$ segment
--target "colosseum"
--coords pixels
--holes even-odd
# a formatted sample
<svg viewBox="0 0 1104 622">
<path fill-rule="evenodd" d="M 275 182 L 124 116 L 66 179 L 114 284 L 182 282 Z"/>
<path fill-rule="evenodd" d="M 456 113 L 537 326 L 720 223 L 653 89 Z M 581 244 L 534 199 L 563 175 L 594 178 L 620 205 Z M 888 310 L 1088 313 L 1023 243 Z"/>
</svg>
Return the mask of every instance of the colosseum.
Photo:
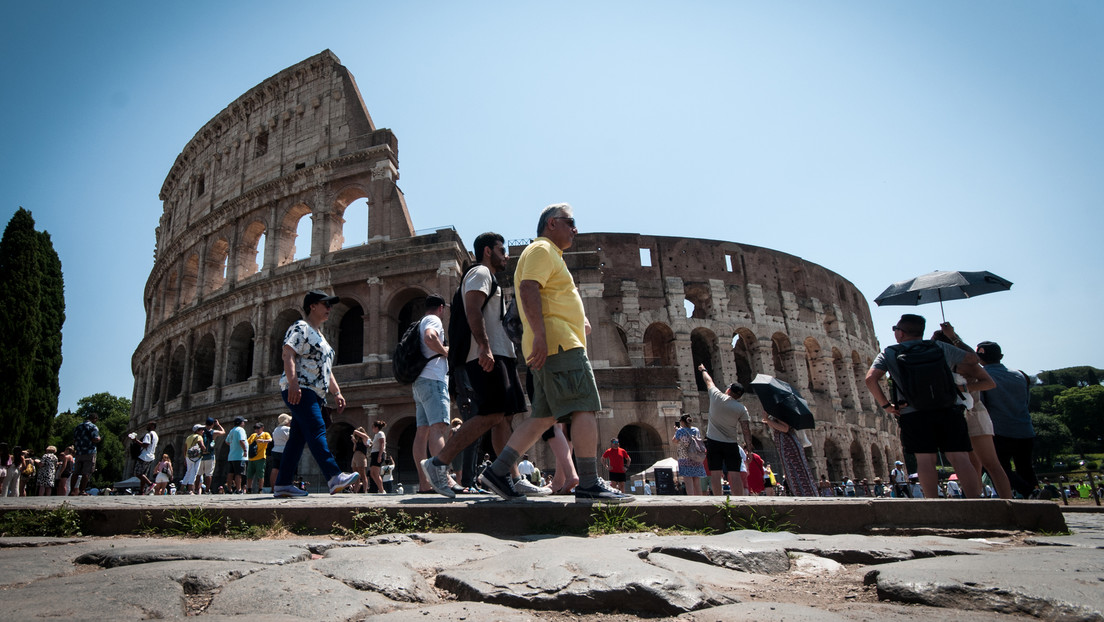
<svg viewBox="0 0 1104 622">
<path fill-rule="evenodd" d="M 158 421 L 164 450 L 181 463 L 183 442 L 192 425 L 212 416 L 226 422 L 239 415 L 272 428 L 284 407 L 278 391 L 282 339 L 288 326 L 299 318 L 303 293 L 320 287 L 341 297 L 323 331 L 337 352 L 335 372 L 350 406 L 335 417 L 328 436 L 339 461 L 349 466 L 352 428 L 379 419 L 386 421 L 390 447 L 398 462 L 396 479 L 410 486 L 417 478 L 411 452 L 415 425 L 410 388 L 391 378 L 390 357 L 404 327 L 419 317 L 428 292 L 453 292 L 471 255 L 453 228 L 416 233 L 398 181 L 398 142 L 392 131 L 375 127 L 350 72 L 328 50 L 280 72 L 243 94 L 202 127 L 180 153 L 160 189 L 163 211 L 156 233 L 155 260 L 144 291 L 146 331 L 131 360 L 135 379 L 131 428 L 140 431 L 150 419 Z M 618 437 L 638 470 L 672 454 L 672 427 L 684 412 L 706 422 L 709 401 L 695 366 L 703 362 L 719 385 L 763 373 L 781 377 L 802 391 L 818 419 L 808 454 L 816 475 L 882 477 L 901 454 L 895 422 L 875 405 L 863 386 L 863 376 L 878 349 L 866 300 L 848 280 L 820 266 L 774 250 L 732 242 L 619 233 L 581 233 L 566 256 L 594 328 L 587 347 L 601 389 L 600 438 Z M 751 412 L 751 443 L 768 463 L 778 459 L 755 397 L 743 399 Z M 345 244 L 346 209 L 367 204 L 367 241 Z M 313 459 L 303 458 L 299 473 L 317 487 L 322 484 Z M 223 481 L 226 446 L 222 442 L 215 482 Z M 551 455 L 536 446 L 535 463 L 552 466 Z M 511 242 L 510 255 L 517 257 L 526 241 Z M 513 286 L 509 274 L 501 280 L 508 295 Z"/>
</svg>

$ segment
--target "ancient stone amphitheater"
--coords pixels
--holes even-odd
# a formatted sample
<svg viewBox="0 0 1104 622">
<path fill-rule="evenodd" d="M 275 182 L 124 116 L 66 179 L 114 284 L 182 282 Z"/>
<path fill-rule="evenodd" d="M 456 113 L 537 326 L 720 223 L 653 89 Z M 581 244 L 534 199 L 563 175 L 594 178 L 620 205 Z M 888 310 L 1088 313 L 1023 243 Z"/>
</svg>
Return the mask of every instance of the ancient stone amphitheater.
<svg viewBox="0 0 1104 622">
<path fill-rule="evenodd" d="M 212 416 L 226 423 L 238 415 L 272 426 L 284 407 L 278 392 L 281 341 L 288 326 L 299 317 L 303 293 L 320 287 L 342 298 L 324 329 L 337 352 L 336 375 L 351 406 L 334 418 L 329 440 L 341 462 L 351 457 L 350 429 L 377 419 L 387 421 L 390 447 L 399 462 L 398 479 L 409 484 L 416 479 L 410 448 L 415 434 L 411 390 L 390 378 L 390 355 L 404 326 L 421 315 L 426 293 L 454 291 L 470 251 L 452 228 L 416 233 L 398 181 L 397 139 L 390 130 L 375 127 L 352 76 L 333 53 L 325 51 L 267 79 L 238 98 L 201 128 L 176 159 L 159 194 L 165 206 L 156 235 L 155 261 L 145 288 L 146 331 L 133 356 L 133 429 L 157 419 L 165 450 L 181 463 L 183 440 L 193 424 Z M 619 437 L 640 468 L 673 454 L 670 440 L 675 421 L 683 413 L 695 413 L 704 426 L 709 403 L 695 365 L 704 363 L 719 384 L 750 380 L 757 372 L 779 376 L 799 388 L 812 405 L 818 421 L 809 455 L 817 475 L 883 477 L 900 453 L 896 424 L 872 402 L 861 381 L 878 348 L 866 301 L 850 282 L 825 268 L 779 251 L 732 242 L 619 233 L 581 233 L 567 257 L 594 327 L 588 349 L 601 388 L 600 439 Z M 744 399 L 752 414 L 753 445 L 770 463 L 777 456 L 755 398 Z M 367 242 L 345 244 L 347 209 L 367 209 Z M 303 458 L 300 474 L 317 486 L 320 482 L 313 459 Z M 538 466 L 552 466 L 551 456 L 540 447 L 533 449 Z M 223 459 L 214 481 L 223 481 Z"/>
</svg>

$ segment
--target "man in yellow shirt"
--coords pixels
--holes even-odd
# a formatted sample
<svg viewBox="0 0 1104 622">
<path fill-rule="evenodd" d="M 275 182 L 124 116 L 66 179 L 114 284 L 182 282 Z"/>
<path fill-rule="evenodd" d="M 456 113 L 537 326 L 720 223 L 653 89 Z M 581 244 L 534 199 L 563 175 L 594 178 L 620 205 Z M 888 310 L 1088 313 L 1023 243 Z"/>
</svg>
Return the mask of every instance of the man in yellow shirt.
<svg viewBox="0 0 1104 622">
<path fill-rule="evenodd" d="M 622 503 L 634 498 L 611 487 L 597 476 L 598 433 L 595 412 L 602 408 L 593 372 L 586 354 L 586 335 L 589 329 L 581 298 L 563 258 L 563 251 L 571 247 L 577 231 L 571 205 L 562 203 L 548 206 L 541 213 L 537 228 L 538 237 L 521 253 L 514 277 L 518 290 L 518 304 L 524 330 L 522 348 L 533 381 L 532 414 L 514 431 L 499 457 L 480 476 L 480 483 L 506 500 L 524 500 L 525 496 L 514 488 L 510 472 L 525 452 L 557 421 L 570 423 L 579 479 L 575 494 L 577 503 Z"/>
<path fill-rule="evenodd" d="M 253 425 L 254 430 L 247 440 L 250 451 L 246 474 L 246 489 L 252 493 L 254 481 L 256 482 L 256 490 L 258 494 L 262 494 L 266 467 L 267 448 L 272 441 L 271 435 L 265 431 L 263 423 L 258 422 Z M 255 443 L 256 450 L 252 451 Z"/>
</svg>

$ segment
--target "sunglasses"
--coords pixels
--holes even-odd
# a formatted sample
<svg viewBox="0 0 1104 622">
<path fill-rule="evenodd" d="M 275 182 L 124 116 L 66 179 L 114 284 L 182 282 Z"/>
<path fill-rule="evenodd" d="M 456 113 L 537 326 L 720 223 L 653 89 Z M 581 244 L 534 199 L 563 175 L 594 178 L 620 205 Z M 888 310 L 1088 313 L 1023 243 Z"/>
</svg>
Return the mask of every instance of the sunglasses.
<svg viewBox="0 0 1104 622">
<path fill-rule="evenodd" d="M 566 222 L 569 227 L 574 228 L 576 227 L 576 220 L 572 217 L 554 217 L 555 220 L 561 220 Z"/>
</svg>

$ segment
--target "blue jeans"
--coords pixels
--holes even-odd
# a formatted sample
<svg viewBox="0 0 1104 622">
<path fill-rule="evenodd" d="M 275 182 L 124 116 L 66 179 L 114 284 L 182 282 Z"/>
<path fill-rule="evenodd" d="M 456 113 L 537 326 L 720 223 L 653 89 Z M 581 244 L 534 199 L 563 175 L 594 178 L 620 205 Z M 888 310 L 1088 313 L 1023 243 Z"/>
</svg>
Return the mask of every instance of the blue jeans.
<svg viewBox="0 0 1104 622">
<path fill-rule="evenodd" d="M 326 430 L 321 411 L 322 401 L 312 389 L 302 389 L 300 402 L 296 405 L 289 404 L 287 390 L 280 392 L 291 413 L 290 434 L 281 458 L 281 464 L 275 486 L 289 486 L 293 484 L 297 471 L 299 461 L 305 444 L 309 448 L 327 481 L 342 471 L 328 446 Z"/>
</svg>

